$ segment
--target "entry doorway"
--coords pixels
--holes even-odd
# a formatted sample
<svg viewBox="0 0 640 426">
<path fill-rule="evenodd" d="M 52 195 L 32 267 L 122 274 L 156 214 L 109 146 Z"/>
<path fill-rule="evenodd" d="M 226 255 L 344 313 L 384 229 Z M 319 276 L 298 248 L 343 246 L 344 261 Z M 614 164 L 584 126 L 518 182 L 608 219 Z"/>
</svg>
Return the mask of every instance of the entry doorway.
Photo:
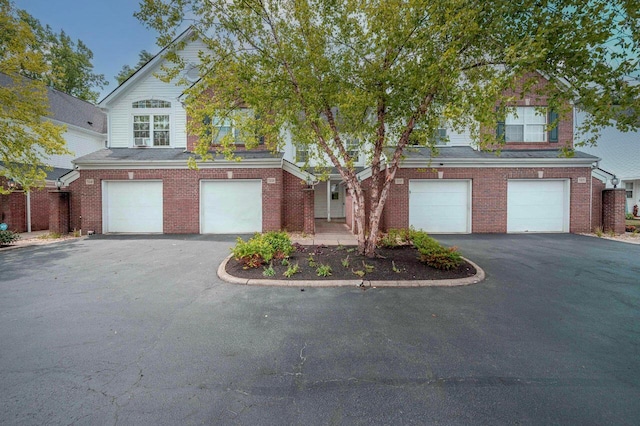
<svg viewBox="0 0 640 426">
<path fill-rule="evenodd" d="M 340 219 L 344 220 L 345 216 L 345 194 L 346 196 L 345 186 L 340 184 L 340 180 L 326 180 L 328 181 L 318 183 L 315 188 L 314 201 L 314 217 L 317 219 L 325 219 L 329 222 L 336 219 Z"/>
</svg>

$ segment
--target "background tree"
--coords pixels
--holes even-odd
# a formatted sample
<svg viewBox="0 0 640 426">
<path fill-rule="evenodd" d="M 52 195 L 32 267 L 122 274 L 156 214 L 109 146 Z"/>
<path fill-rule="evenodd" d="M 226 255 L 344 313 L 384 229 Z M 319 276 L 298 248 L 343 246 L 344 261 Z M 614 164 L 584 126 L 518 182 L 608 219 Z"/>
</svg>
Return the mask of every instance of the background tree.
<svg viewBox="0 0 640 426">
<path fill-rule="evenodd" d="M 14 179 L 26 190 L 43 184 L 45 176 L 45 161 L 51 155 L 68 153 L 62 135 L 65 130 L 65 126 L 58 126 L 43 118 L 49 115 L 46 85 L 44 81 L 25 78 L 20 74 L 26 72 L 35 75 L 46 75 L 50 70 L 43 53 L 32 48 L 36 41 L 36 37 L 28 24 L 20 19 L 9 0 L 0 0 L 0 73 L 4 73 L 3 79 L 9 79 L 8 84 L 0 85 L 0 160 L 3 164 L 0 168 L 0 176 Z M 0 193 L 6 193 L 8 189 L 0 185 Z"/>
<path fill-rule="evenodd" d="M 128 65 L 124 65 L 120 71 L 115 77 L 119 85 L 121 84 L 126 80 L 133 74 L 155 56 L 146 50 L 142 50 L 139 54 L 139 59 L 137 63 L 133 68 Z"/>
<path fill-rule="evenodd" d="M 245 104 L 253 108 L 255 120 L 243 120 L 249 134 L 264 134 L 272 149 L 279 149 L 284 142 L 280 128 L 289 129 L 295 143 L 317 148 L 319 161 L 328 157 L 328 165 L 336 167 L 355 200 L 354 214 L 358 230 L 359 251 L 373 257 L 382 213 L 390 186 L 410 139 L 433 149 L 432 135 L 444 120 L 456 130 L 470 129 L 477 145 L 486 149 L 500 143 L 493 130 L 518 96 L 546 96 L 549 107 L 565 115 L 570 114 L 569 101 L 579 102 L 593 114 L 586 124 L 590 131 L 609 124 L 615 116 L 612 100 L 619 99 L 628 115 L 615 123 L 624 130 L 638 126 L 638 84 L 619 84 L 638 68 L 639 45 L 638 26 L 640 18 L 635 3 L 627 0 L 551 0 L 497 1 L 362 0 L 144 0 L 136 17 L 160 32 L 159 43 L 167 44 L 187 19 L 195 25 L 208 50 L 202 54 L 202 83 L 192 88 L 187 107 L 194 118 L 191 130 L 203 136 L 196 151 L 207 159 L 212 132 L 198 118 L 234 115 Z M 358 177 L 346 142 L 358 141 L 372 168 L 371 186 L 366 194 Z M 176 65 L 166 73 L 167 80 L 178 75 L 185 65 L 176 54 L 167 55 Z M 552 82 L 544 87 L 535 84 L 541 72 Z M 223 141 L 222 151 L 231 155 L 231 141 Z M 365 224 L 365 197 L 369 198 L 370 216 Z M 199 95 L 206 88 L 212 88 L 213 96 Z"/>
<path fill-rule="evenodd" d="M 74 41 L 62 30 L 57 34 L 49 25 L 43 26 L 39 21 L 24 10 L 18 10 L 17 13 L 21 20 L 29 25 L 35 37 L 30 44 L 30 48 L 41 52 L 49 66 L 47 71 L 40 74 L 24 69 L 22 74 L 33 79 L 42 79 L 50 86 L 58 90 L 87 101 L 96 102 L 100 93 L 97 89 L 101 89 L 108 84 L 103 74 L 97 74 L 93 72 L 93 52 L 80 40 Z"/>
</svg>

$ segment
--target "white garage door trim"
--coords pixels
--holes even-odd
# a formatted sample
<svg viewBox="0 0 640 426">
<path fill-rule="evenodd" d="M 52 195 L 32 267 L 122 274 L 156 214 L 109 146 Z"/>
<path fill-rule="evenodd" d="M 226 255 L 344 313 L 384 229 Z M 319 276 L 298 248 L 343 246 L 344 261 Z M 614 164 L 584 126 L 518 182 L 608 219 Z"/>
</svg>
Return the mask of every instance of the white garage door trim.
<svg viewBox="0 0 640 426">
<path fill-rule="evenodd" d="M 103 233 L 163 233 L 163 180 L 104 180 L 102 184 L 102 219 Z"/>
<path fill-rule="evenodd" d="M 234 179 L 230 180 L 214 179 L 202 179 L 200 183 L 200 234 L 231 234 L 261 232 L 262 228 L 263 207 L 262 196 L 262 179 Z M 215 192 L 216 188 L 222 192 Z"/>
<path fill-rule="evenodd" d="M 472 185 L 470 179 L 422 179 L 409 181 L 409 224 L 417 229 L 422 229 L 429 233 L 470 233 L 472 221 Z M 418 205 L 417 194 L 425 192 L 433 194 L 428 196 Z M 434 205 L 429 205 L 431 201 Z M 436 190 L 437 186 L 441 188 Z"/>
<path fill-rule="evenodd" d="M 570 232 L 570 181 L 566 179 L 513 179 L 508 181 L 507 196 L 507 233 L 564 232 Z"/>
</svg>

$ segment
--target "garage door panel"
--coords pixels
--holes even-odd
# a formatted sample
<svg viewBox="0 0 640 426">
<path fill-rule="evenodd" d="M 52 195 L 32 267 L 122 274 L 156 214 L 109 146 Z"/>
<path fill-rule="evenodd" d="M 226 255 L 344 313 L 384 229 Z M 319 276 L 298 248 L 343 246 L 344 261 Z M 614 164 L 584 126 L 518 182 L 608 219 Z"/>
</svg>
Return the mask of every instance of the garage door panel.
<svg viewBox="0 0 640 426">
<path fill-rule="evenodd" d="M 210 234 L 243 233 L 260 232 L 262 228 L 262 182 L 258 180 L 250 180 L 224 181 L 201 181 L 201 233 Z"/>
<path fill-rule="evenodd" d="M 508 182 L 508 191 L 507 232 L 568 232 L 568 192 L 566 182 L 562 180 L 513 180 Z"/>
<path fill-rule="evenodd" d="M 469 233 L 469 198 L 470 185 L 468 181 L 433 181 L 411 180 L 409 184 L 410 195 L 409 200 L 409 225 L 432 233 Z"/>
<path fill-rule="evenodd" d="M 103 220 L 104 232 L 115 233 L 163 233 L 163 185 L 161 181 L 105 181 L 103 197 Z"/>
</svg>

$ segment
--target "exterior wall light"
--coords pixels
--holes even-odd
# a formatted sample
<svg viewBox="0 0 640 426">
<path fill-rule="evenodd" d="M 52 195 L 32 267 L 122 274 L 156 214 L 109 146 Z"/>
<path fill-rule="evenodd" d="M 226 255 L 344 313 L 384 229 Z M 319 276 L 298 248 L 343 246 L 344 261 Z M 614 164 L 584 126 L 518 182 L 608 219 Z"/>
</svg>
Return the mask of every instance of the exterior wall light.
<svg viewBox="0 0 640 426">
<path fill-rule="evenodd" d="M 613 185 L 614 189 L 616 189 L 618 184 L 620 183 L 619 179 L 614 175 L 612 179 L 611 180 L 611 184 Z"/>
</svg>

